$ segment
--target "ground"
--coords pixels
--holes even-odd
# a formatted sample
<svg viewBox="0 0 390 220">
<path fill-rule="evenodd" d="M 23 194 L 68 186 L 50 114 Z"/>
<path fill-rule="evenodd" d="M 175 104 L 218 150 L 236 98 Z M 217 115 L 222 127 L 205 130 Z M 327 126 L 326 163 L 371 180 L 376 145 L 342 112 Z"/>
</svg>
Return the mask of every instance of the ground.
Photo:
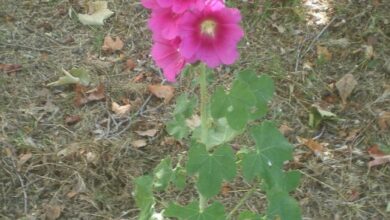
<svg viewBox="0 0 390 220">
<path fill-rule="evenodd" d="M 5 0 L 0 5 L 0 219 L 136 219 L 138 211 L 132 198 L 133 180 L 138 176 L 150 172 L 161 159 L 169 155 L 176 159 L 188 149 L 184 141 L 173 140 L 164 129 L 164 123 L 170 119 L 176 101 L 166 102 L 150 94 L 147 86 L 164 82 L 161 73 L 150 58 L 151 36 L 146 24 L 149 13 L 138 1 L 110 0 L 108 6 L 115 14 L 106 20 L 104 26 L 88 26 L 80 23 L 76 13 L 86 13 L 88 1 L 66 0 Z M 390 2 L 386 0 L 326 1 L 249 0 L 228 2 L 241 10 L 245 35 L 239 47 L 241 57 L 235 65 L 218 69 L 213 84 L 229 86 L 235 72 L 245 68 L 253 68 L 260 74 L 269 74 L 275 81 L 277 90 L 266 118 L 275 120 L 280 129 L 294 146 L 294 160 L 286 164 L 286 169 L 298 169 L 302 174 L 302 181 L 293 196 L 299 201 L 304 219 L 390 219 L 390 168 L 389 163 L 368 168 L 368 162 L 372 159 L 366 151 L 376 145 L 384 152 L 389 152 L 390 144 L 390 32 Z M 102 98 L 83 105 L 74 101 L 82 93 L 71 86 L 46 86 L 73 68 L 83 68 L 91 77 L 90 90 L 100 84 Z M 248 189 L 242 179 L 238 178 L 219 197 L 227 208 L 232 207 Z M 309 116 L 314 105 L 338 116 L 331 120 L 322 120 L 318 126 L 310 126 Z M 120 38 L 125 43 L 121 51 L 107 52 L 101 48 L 106 35 Z M 264 195 L 259 190 L 242 207 L 262 212 L 266 203 Z M 181 76 L 174 85 L 176 98 L 182 92 L 197 92 L 192 80 Z M 157 197 L 178 198 L 184 205 L 193 193 L 188 186 L 183 192 L 171 191 Z M 131 112 L 123 117 L 114 113 L 111 107 L 113 100 L 121 105 L 130 104 Z M 352 80 L 341 86 L 337 82 L 348 73 L 357 83 L 349 95 L 342 88 L 349 87 Z M 246 139 L 244 135 L 232 143 L 239 148 Z M 301 138 L 305 138 L 321 148 L 313 152 L 313 145 Z M 139 133 L 149 130 L 149 134 Z M 329 18 L 320 17 L 321 13 Z"/>
</svg>

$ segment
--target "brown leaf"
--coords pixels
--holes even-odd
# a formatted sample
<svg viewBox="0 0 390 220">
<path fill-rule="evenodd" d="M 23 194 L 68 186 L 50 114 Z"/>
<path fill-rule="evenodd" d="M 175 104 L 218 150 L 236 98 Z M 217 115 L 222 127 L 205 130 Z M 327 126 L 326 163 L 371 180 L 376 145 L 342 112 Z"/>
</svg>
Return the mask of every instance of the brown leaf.
<svg viewBox="0 0 390 220">
<path fill-rule="evenodd" d="M 315 154 L 322 154 L 320 153 L 324 152 L 324 146 L 322 145 L 318 142 L 312 139 L 300 138 L 302 137 L 297 136 L 297 139 L 299 143 L 307 147 L 312 150 Z"/>
<path fill-rule="evenodd" d="M 221 192 L 221 194 L 224 196 L 228 196 L 229 192 L 233 191 L 232 190 L 231 186 L 229 184 L 225 183 L 222 185 Z"/>
<path fill-rule="evenodd" d="M 122 49 L 124 45 L 123 41 L 118 37 L 115 38 L 115 40 L 110 36 L 109 35 L 104 38 L 104 44 L 103 42 L 102 50 L 108 52 L 113 52 Z"/>
<path fill-rule="evenodd" d="M 75 106 L 79 107 L 90 102 L 95 101 L 100 101 L 105 99 L 105 89 L 104 84 L 101 83 L 99 86 L 91 90 L 87 91 L 86 92 L 87 88 L 77 83 L 74 90 L 76 94 L 74 104 L 76 105 Z"/>
<path fill-rule="evenodd" d="M 390 154 L 388 155 L 387 155 L 383 152 L 380 150 L 378 145 L 375 144 L 373 145 L 367 149 L 367 150 L 369 154 L 374 160 L 369 161 L 368 163 L 368 167 L 370 168 L 374 166 L 383 165 L 381 164 L 389 163 L 390 161 Z"/>
<path fill-rule="evenodd" d="M 117 104 L 119 103 L 113 102 L 112 103 L 112 111 L 117 115 L 121 117 L 125 116 L 130 112 L 131 106 L 130 104 L 122 105 Z"/>
<path fill-rule="evenodd" d="M 55 220 L 59 218 L 61 214 L 62 210 L 62 207 L 58 205 L 47 205 L 45 211 L 45 219 L 48 220 Z"/>
<path fill-rule="evenodd" d="M 322 58 L 326 60 L 326 61 L 330 61 L 332 58 L 332 52 L 331 54 L 327 48 L 323 46 L 317 45 L 317 56 L 318 58 Z"/>
<path fill-rule="evenodd" d="M 18 64 L 1 64 L 0 62 L 0 72 L 3 72 L 7 74 L 13 74 L 21 70 L 22 68 L 22 66 Z"/>
<path fill-rule="evenodd" d="M 69 115 L 65 117 L 65 124 L 69 126 L 74 125 L 81 121 L 81 117 L 78 115 Z"/>
<path fill-rule="evenodd" d="M 279 131 L 285 136 L 292 132 L 293 131 L 295 131 L 287 125 L 286 124 L 282 124 L 279 128 Z"/>
<path fill-rule="evenodd" d="M 30 153 L 25 153 L 27 154 L 23 154 L 19 155 L 19 157 L 17 163 L 17 169 L 19 172 L 23 164 L 27 162 L 32 156 L 32 154 Z"/>
<path fill-rule="evenodd" d="M 175 89 L 171 86 L 165 85 L 149 85 L 148 88 L 150 92 L 154 95 L 159 98 L 163 98 L 164 99 L 164 103 L 169 103 L 169 101 L 173 98 Z"/>
<path fill-rule="evenodd" d="M 378 121 L 378 125 L 382 131 L 387 130 L 389 127 L 390 129 L 390 112 L 382 112 L 379 114 Z"/>
<path fill-rule="evenodd" d="M 143 147 L 147 145 L 147 143 L 144 139 L 140 139 L 138 140 L 132 141 L 131 143 L 133 147 L 139 148 Z"/>
<path fill-rule="evenodd" d="M 127 59 L 125 65 L 124 69 L 127 70 L 132 70 L 136 67 L 136 63 L 131 59 Z"/>
<path fill-rule="evenodd" d="M 313 139 L 308 139 L 297 136 L 297 139 L 300 144 L 305 146 L 312 150 L 316 156 L 320 157 L 322 159 L 320 160 L 325 160 L 329 158 L 329 153 L 326 148 L 326 146 L 329 144 L 325 143 L 320 143 Z"/>
<path fill-rule="evenodd" d="M 351 94 L 353 90 L 358 83 L 357 82 L 352 74 L 349 73 L 345 75 L 335 84 L 341 98 L 344 105 L 345 103 L 346 105 L 347 99 Z"/>
<path fill-rule="evenodd" d="M 138 135 L 143 136 L 153 137 L 157 134 L 158 130 L 156 129 L 148 129 L 150 130 L 142 131 L 135 131 Z"/>
</svg>

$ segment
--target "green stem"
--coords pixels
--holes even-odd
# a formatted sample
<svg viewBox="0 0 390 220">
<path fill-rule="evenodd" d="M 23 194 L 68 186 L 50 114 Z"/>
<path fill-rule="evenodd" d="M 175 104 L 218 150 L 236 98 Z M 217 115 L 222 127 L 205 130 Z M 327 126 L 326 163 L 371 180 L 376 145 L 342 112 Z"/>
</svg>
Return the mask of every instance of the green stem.
<svg viewBox="0 0 390 220">
<path fill-rule="evenodd" d="M 207 103 L 208 99 L 207 94 L 207 83 L 206 68 L 205 66 L 202 62 L 199 66 L 199 70 L 200 74 L 199 78 L 200 92 L 200 105 L 201 125 L 201 141 L 204 145 L 207 141 L 208 131 L 208 120 Z"/>
<path fill-rule="evenodd" d="M 250 189 L 245 195 L 237 204 L 228 215 L 226 219 L 231 219 L 233 215 L 244 203 L 256 190 L 256 187 L 254 187 Z"/>
<path fill-rule="evenodd" d="M 200 97 L 200 106 L 201 128 L 201 143 L 205 144 L 207 142 L 208 130 L 208 122 L 207 101 L 207 80 L 206 69 L 205 65 L 202 63 L 200 64 L 199 65 L 199 75 Z M 208 199 L 205 197 L 200 193 L 199 194 L 199 204 L 200 212 L 203 212 L 205 208 L 207 208 Z M 211 149 L 206 149 L 209 150 Z"/>
</svg>

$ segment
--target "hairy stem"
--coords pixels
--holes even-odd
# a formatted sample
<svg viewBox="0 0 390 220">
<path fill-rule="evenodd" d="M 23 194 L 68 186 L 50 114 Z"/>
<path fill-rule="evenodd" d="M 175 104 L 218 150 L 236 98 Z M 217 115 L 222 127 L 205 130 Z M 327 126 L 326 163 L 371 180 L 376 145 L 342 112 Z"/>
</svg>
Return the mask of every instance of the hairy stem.
<svg viewBox="0 0 390 220">
<path fill-rule="evenodd" d="M 201 143 L 205 144 L 207 142 L 208 130 L 208 122 L 207 101 L 207 82 L 206 69 L 205 65 L 202 63 L 198 66 L 199 70 L 199 75 L 200 95 L 200 107 L 201 127 Z M 199 193 L 199 206 L 201 213 L 207 207 L 208 199 Z"/>
<path fill-rule="evenodd" d="M 207 104 L 208 100 L 207 93 L 207 83 L 206 68 L 204 64 L 200 64 L 199 67 L 200 77 L 199 75 L 200 95 L 200 105 L 201 125 L 201 140 L 202 144 L 207 142 L 208 130 L 208 123 Z"/>
</svg>

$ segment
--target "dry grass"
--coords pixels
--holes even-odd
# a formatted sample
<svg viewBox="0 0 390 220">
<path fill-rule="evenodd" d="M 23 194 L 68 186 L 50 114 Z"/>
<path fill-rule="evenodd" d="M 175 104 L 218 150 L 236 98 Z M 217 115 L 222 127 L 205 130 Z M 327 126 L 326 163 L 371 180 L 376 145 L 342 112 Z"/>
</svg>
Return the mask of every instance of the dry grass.
<svg viewBox="0 0 390 220">
<path fill-rule="evenodd" d="M 150 34 L 145 26 L 148 13 L 139 3 L 120 0 L 111 1 L 109 6 L 115 13 L 103 27 L 90 27 L 81 25 L 74 16 L 69 19 L 68 10 L 71 6 L 78 12 L 82 11 L 75 1 L 53 0 L 46 3 L 42 1 L 7 1 L 0 5 L 0 63 L 22 64 L 23 69 L 15 73 L 0 73 L 0 219 L 33 219 L 48 218 L 60 209 L 61 219 L 136 219 L 137 211 L 131 195 L 133 178 L 150 171 L 164 156 L 171 155 L 174 159 L 186 150 L 186 146 L 168 137 L 164 130 L 164 122 L 169 120 L 173 105 L 164 105 L 162 101 L 150 96 L 146 89 L 147 85 L 161 82 L 161 75 L 148 56 L 150 48 Z M 277 82 L 277 94 L 270 108 L 269 117 L 293 129 L 288 135 L 291 143 L 297 143 L 296 136 L 311 138 L 320 134 L 319 142 L 328 144 L 330 158 L 323 161 L 311 153 L 307 148 L 297 145 L 295 155 L 300 160 L 287 166 L 299 169 L 303 175 L 300 187 L 295 194 L 301 205 L 305 219 L 387 219 L 390 213 L 385 210 L 390 198 L 390 165 L 368 169 L 366 148 L 376 143 L 390 147 L 389 130 L 380 129 L 377 123 L 379 112 L 390 111 L 390 97 L 384 93 L 390 89 L 389 71 L 384 64 L 390 60 L 390 15 L 390 2 L 382 0 L 353 3 L 337 0 L 330 15 L 335 18 L 329 26 L 307 26 L 303 9 L 287 1 L 259 1 L 253 3 L 236 3 L 242 11 L 246 36 L 240 46 L 241 58 L 237 64 L 219 69 L 215 84 L 229 84 L 235 71 L 249 67 L 272 76 Z M 80 108 L 73 106 L 74 94 L 69 87 L 49 88 L 45 85 L 63 75 L 61 68 L 69 70 L 73 67 L 83 67 L 90 72 L 94 85 L 104 82 L 107 100 L 86 105 Z M 123 56 L 137 62 L 136 68 L 131 71 L 123 70 L 123 61 L 111 62 L 106 60 L 118 58 L 120 54 L 105 54 L 101 51 L 102 39 L 108 34 L 120 37 L 125 43 Z M 307 126 L 310 106 L 318 102 L 339 116 L 340 120 L 322 123 L 318 129 Z M 358 83 L 347 104 L 343 106 L 332 85 L 346 73 L 352 73 Z M 228 195 L 219 196 L 229 210 L 249 188 L 238 178 Z M 115 117 L 110 110 L 111 102 L 127 97 L 133 104 L 132 115 L 126 118 Z M 148 145 L 142 148 L 134 148 L 131 141 L 142 138 L 134 131 L 158 128 L 157 136 L 146 138 Z M 261 192 L 256 192 L 245 204 L 246 209 L 263 210 L 265 199 Z M 157 197 L 176 198 L 185 203 L 194 194 L 188 186 L 184 192 L 170 191 Z M 333 56 L 329 61 L 316 58 L 316 45 L 326 46 Z M 195 92 L 190 80 L 182 78 L 176 86 L 178 91 Z M 68 115 L 79 115 L 83 120 L 69 127 L 63 120 Z M 366 59 L 363 45 L 373 45 L 375 54 L 372 59 Z M 350 43 L 346 48 L 335 46 L 331 41 L 346 37 Z M 143 73 L 147 76 L 143 81 L 134 84 L 131 80 Z M 312 69 L 303 68 L 306 63 L 312 63 Z"/>
</svg>

